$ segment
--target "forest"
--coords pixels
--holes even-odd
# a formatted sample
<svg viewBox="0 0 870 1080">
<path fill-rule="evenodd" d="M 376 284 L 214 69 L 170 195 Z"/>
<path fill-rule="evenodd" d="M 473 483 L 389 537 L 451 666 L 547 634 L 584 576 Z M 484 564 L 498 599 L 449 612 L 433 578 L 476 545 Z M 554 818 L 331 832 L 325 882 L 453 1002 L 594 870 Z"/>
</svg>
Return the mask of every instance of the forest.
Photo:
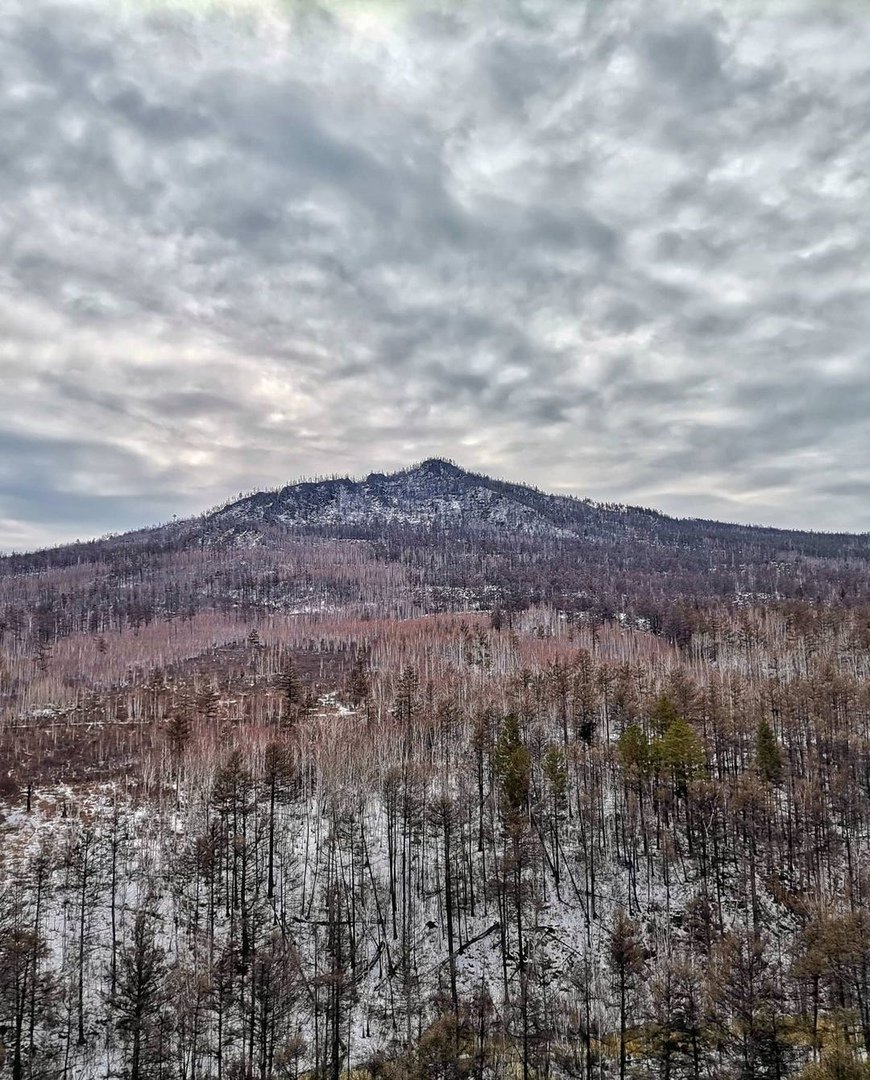
<svg viewBox="0 0 870 1080">
<path fill-rule="evenodd" d="M 377 538 L 267 526 L 258 543 L 204 542 L 177 528 L 0 561 L 0 1076 L 23 1080 L 175 1080 L 593 1078 L 684 1080 L 851 1080 L 870 1075 L 870 607 L 863 552 L 827 550 L 712 565 L 710 541 L 692 545 L 672 575 L 667 548 L 631 550 L 620 541 L 502 536 L 497 543 L 384 529 Z"/>
</svg>

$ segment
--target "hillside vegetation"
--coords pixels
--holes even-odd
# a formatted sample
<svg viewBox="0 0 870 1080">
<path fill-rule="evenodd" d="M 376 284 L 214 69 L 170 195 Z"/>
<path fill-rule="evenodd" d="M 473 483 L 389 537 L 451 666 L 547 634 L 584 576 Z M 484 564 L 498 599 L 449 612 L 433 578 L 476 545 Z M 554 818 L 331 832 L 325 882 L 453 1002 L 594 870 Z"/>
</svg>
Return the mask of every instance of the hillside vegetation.
<svg viewBox="0 0 870 1080">
<path fill-rule="evenodd" d="M 849 1080 L 867 1075 L 870 1040 L 870 613 L 867 538 L 745 529 L 551 497 L 431 462 L 393 477 L 324 482 L 251 497 L 193 521 L 0 561 L 0 1077 L 151 1080 L 523 1077 Z"/>
</svg>

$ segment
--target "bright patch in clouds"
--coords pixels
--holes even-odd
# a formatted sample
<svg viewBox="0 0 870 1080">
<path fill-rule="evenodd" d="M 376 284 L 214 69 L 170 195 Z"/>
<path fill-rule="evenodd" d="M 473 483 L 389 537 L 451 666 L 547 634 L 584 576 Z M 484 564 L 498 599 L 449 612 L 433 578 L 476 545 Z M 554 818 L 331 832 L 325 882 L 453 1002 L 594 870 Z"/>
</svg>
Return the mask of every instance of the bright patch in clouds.
<svg viewBox="0 0 870 1080">
<path fill-rule="evenodd" d="M 869 529 L 870 253 L 865 221 L 870 198 L 870 14 L 861 4 L 507 0 L 484 3 L 368 2 L 14 0 L 5 7 L 0 66 L 0 392 L 7 407 L 0 416 L 0 549 L 89 535 L 199 510 L 240 490 L 286 482 L 301 474 L 384 470 L 435 454 L 547 488 L 655 505 L 672 512 L 815 527 Z"/>
</svg>

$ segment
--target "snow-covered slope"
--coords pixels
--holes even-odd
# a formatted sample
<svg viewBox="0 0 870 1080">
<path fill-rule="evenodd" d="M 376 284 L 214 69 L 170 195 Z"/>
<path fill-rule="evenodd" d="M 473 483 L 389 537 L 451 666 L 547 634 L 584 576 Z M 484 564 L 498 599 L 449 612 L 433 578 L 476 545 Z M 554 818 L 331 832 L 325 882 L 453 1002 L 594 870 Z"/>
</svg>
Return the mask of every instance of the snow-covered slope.
<svg viewBox="0 0 870 1080">
<path fill-rule="evenodd" d="M 342 478 L 292 484 L 279 490 L 255 493 L 207 515 L 197 526 L 213 537 L 251 537 L 268 525 L 298 530 L 337 531 L 345 535 L 376 536 L 391 528 L 460 533 L 467 537 L 508 536 L 539 540 L 576 540 L 585 546 L 620 545 L 628 565 L 645 561 L 652 550 L 671 551 L 684 563 L 690 551 L 707 567 L 725 563 L 770 565 L 796 553 L 813 558 L 870 558 L 870 536 L 803 532 L 691 519 L 674 519 L 652 509 L 548 494 L 534 488 L 467 471 L 449 461 L 434 458 L 393 474 L 372 473 L 362 480 Z M 726 560 L 721 552 L 734 552 Z"/>
<path fill-rule="evenodd" d="M 580 501 L 552 498 L 518 485 L 507 484 L 465 471 L 445 460 L 431 459 L 409 469 L 389 475 L 373 473 L 361 481 L 342 479 L 296 484 L 276 492 L 260 493 L 238 501 L 210 516 L 210 524 L 225 528 L 250 529 L 266 523 L 296 528 L 307 527 L 352 526 L 370 528 L 389 525 L 452 528 L 474 531 L 504 530 L 538 536 L 572 536 L 575 530 L 554 520 L 551 510 L 556 503 L 570 503 L 579 508 Z"/>
<path fill-rule="evenodd" d="M 301 595 L 305 573 L 286 584 L 288 544 L 329 539 L 370 542 L 366 557 L 405 568 L 405 602 L 417 605 L 422 597 L 461 595 L 465 604 L 469 587 L 475 588 L 479 599 L 497 590 L 537 603 L 546 598 L 561 606 L 593 603 L 608 611 L 633 610 L 647 619 L 677 601 L 743 603 L 752 598 L 859 600 L 869 596 L 870 535 L 811 533 L 671 517 L 646 508 L 555 495 L 463 470 L 449 461 L 431 459 L 396 473 L 298 483 L 248 496 L 201 516 L 97 541 L 0 559 L 0 579 L 21 576 L 20 590 L 33 572 L 74 572 L 83 564 L 104 563 L 113 568 L 105 580 L 118 592 L 113 603 L 122 612 L 131 604 L 129 582 L 116 568 L 134 565 L 138 583 L 148 576 L 158 605 L 177 607 L 186 574 L 195 576 L 191 588 L 196 605 L 249 603 L 276 607 L 308 605 Z M 202 581 L 181 553 L 214 548 L 235 567 Z M 70 622 L 69 582 L 64 581 L 57 602 L 59 626 Z M 343 578 L 328 581 L 329 603 L 347 601 Z M 256 571 L 246 562 L 253 547 L 260 549 Z M 82 596 L 85 611 L 93 601 Z"/>
</svg>

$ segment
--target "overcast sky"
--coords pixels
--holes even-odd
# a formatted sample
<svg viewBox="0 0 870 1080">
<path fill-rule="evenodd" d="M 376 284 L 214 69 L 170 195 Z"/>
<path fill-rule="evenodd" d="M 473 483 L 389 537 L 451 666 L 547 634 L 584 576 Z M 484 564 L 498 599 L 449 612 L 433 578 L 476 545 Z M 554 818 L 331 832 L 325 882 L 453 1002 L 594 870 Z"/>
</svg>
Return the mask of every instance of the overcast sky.
<svg viewBox="0 0 870 1080">
<path fill-rule="evenodd" d="M 172 3 L 108 0 L 2 0 L 0 56 L 0 548 L 25 548 L 185 516 L 245 490 L 283 484 L 303 475 L 388 470 L 433 455 L 551 490 L 651 505 L 672 513 L 826 529 L 870 530 L 870 8 L 865 4 L 650 0 L 474 0 L 289 5 L 276 0 Z"/>
</svg>

